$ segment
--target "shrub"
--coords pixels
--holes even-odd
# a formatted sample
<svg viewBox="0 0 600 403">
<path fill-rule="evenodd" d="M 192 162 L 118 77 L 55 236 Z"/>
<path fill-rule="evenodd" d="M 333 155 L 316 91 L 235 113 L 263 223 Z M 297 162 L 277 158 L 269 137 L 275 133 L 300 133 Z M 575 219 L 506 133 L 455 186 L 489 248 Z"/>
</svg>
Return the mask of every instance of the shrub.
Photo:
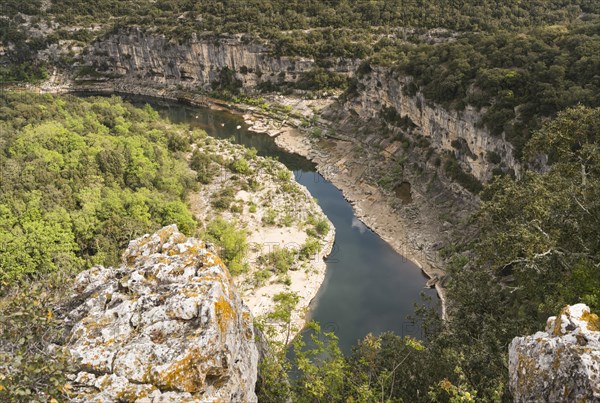
<svg viewBox="0 0 600 403">
<path fill-rule="evenodd" d="M 255 203 L 253 202 L 249 202 L 249 212 L 252 213 L 256 213 L 257 209 L 257 207 Z"/>
<path fill-rule="evenodd" d="M 238 173 L 244 175 L 248 175 L 252 173 L 252 170 L 249 165 L 247 161 L 243 158 L 238 158 L 240 159 L 235 159 L 229 166 L 230 170 L 235 173 Z"/>
<path fill-rule="evenodd" d="M 500 155 L 497 153 L 493 151 L 489 151 L 486 155 L 486 160 L 491 163 L 495 164 L 499 164 L 502 160 Z"/>
<path fill-rule="evenodd" d="M 314 257 L 319 253 L 321 249 L 321 245 L 318 239 L 311 237 L 309 237 L 305 243 L 301 246 L 300 253 L 300 257 L 306 260 L 310 260 L 313 256 Z"/>
<path fill-rule="evenodd" d="M 276 211 L 272 209 L 268 209 L 265 213 L 262 218 L 262 222 L 265 224 L 270 225 L 275 225 L 276 220 L 277 216 L 277 212 Z"/>
<path fill-rule="evenodd" d="M 74 371 L 69 360 L 68 353 L 58 346 L 49 351 L 50 344 L 59 343 L 63 337 L 65 329 L 63 322 L 56 316 L 57 295 L 63 295 L 54 289 L 53 296 L 44 290 L 46 288 L 37 283 L 25 289 L 16 290 L 0 301 L 0 401 L 49 401 L 53 399 L 62 400 L 67 398 L 64 387 L 68 381 L 66 377 L 68 371 Z"/>
<path fill-rule="evenodd" d="M 230 223 L 219 217 L 209 223 L 206 230 L 206 235 L 207 239 L 215 242 L 220 248 L 219 254 L 228 266 L 232 275 L 240 274 L 248 270 L 248 266 L 242 262 L 248 250 L 247 233 L 242 229 L 237 229 L 235 223 Z"/>
<path fill-rule="evenodd" d="M 232 187 L 228 187 L 221 192 L 215 192 L 212 196 L 211 204 L 215 209 L 220 210 L 225 210 L 229 209 L 231 205 L 235 200 L 235 191 Z"/>
<path fill-rule="evenodd" d="M 480 193 L 483 187 L 481 183 L 472 175 L 464 171 L 459 164 L 453 157 L 449 157 L 446 161 L 444 165 L 444 169 L 448 177 L 454 180 L 466 189 L 475 194 Z"/>
<path fill-rule="evenodd" d="M 197 179 L 200 183 L 207 184 L 211 183 L 214 177 L 216 170 L 212 169 L 212 165 L 213 161 L 209 155 L 200 151 L 201 150 L 196 149 L 193 153 L 190 162 L 190 167 L 197 172 Z"/>
<path fill-rule="evenodd" d="M 317 222 L 315 226 L 315 229 L 318 234 L 322 236 L 326 236 L 328 233 L 330 228 L 327 219 L 323 218 L 322 218 L 317 221 Z"/>
<path fill-rule="evenodd" d="M 291 269 L 295 262 L 297 257 L 298 251 L 294 249 L 283 248 L 276 246 L 273 251 L 261 256 L 258 261 L 262 264 L 270 266 L 276 273 L 284 274 Z"/>
<path fill-rule="evenodd" d="M 285 182 L 287 182 L 291 180 L 292 174 L 288 169 L 284 168 L 281 168 L 277 173 L 277 177 L 280 181 Z"/>
</svg>

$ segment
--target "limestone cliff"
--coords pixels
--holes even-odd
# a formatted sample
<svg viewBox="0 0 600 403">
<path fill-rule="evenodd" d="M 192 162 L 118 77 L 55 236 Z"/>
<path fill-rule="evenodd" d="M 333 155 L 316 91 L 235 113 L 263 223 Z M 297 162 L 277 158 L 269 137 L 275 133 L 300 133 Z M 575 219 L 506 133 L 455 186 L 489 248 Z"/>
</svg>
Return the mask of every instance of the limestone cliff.
<svg viewBox="0 0 600 403">
<path fill-rule="evenodd" d="M 108 402 L 119 401 L 241 401 L 256 401 L 254 387 L 256 382 L 258 355 L 252 316 L 239 298 L 229 273 L 219 258 L 198 239 L 184 237 L 173 224 L 152 235 L 146 235 L 131 242 L 123 256 L 123 264 L 117 268 L 95 267 L 78 275 L 74 286 L 75 298 L 82 298 L 83 302 L 69 314 L 73 325 L 68 342 L 68 347 L 72 355 L 80 361 L 74 384 L 75 400 Z"/>
<path fill-rule="evenodd" d="M 109 89 L 125 92 L 154 94 L 158 90 L 210 91 L 214 85 L 224 84 L 233 85 L 247 92 L 255 91 L 261 84 L 268 84 L 269 88 L 296 82 L 302 74 L 316 67 L 314 59 L 274 55 L 268 44 L 240 35 L 217 36 L 212 34 L 203 36 L 194 34 L 190 40 L 178 42 L 159 34 L 147 33 L 136 27 L 129 27 L 100 37 L 84 50 L 79 61 L 70 69 L 78 88 Z M 373 66 L 368 73 L 359 74 L 358 85 L 339 106 L 348 112 L 346 116 L 358 117 L 364 122 L 381 121 L 381 113 L 386 108 L 394 108 L 401 117 L 407 117 L 417 128 L 415 134 L 425 137 L 438 154 L 447 151 L 455 155 L 464 169 L 483 182 L 491 178 L 494 167 L 519 175 L 521 167 L 514 155 L 513 146 L 501 137 L 493 136 L 478 123 L 482 114 L 470 106 L 461 111 L 453 111 L 428 103 L 422 94 L 406 95 L 411 78 L 399 74 L 390 68 Z M 348 60 L 339 58 L 329 70 L 353 77 L 359 66 L 359 60 Z M 490 153 L 498 156 L 502 162 L 490 161 Z"/>
<path fill-rule="evenodd" d="M 539 332 L 531 336 L 517 337 L 511 343 L 509 349 L 509 382 L 515 401 L 522 402 L 600 402 L 600 320 L 597 315 L 591 314 L 589 308 L 584 303 L 563 308 L 558 317 L 549 318 L 544 332 Z"/>
<path fill-rule="evenodd" d="M 78 55 L 75 63 L 65 70 L 55 68 L 47 89 L 65 89 L 64 83 L 70 88 L 119 91 L 151 95 L 164 90 L 210 91 L 214 85 L 227 84 L 251 92 L 262 84 L 275 89 L 278 85 L 294 83 L 305 73 L 318 66 L 314 59 L 276 55 L 267 43 L 247 35 L 192 34 L 191 39 L 178 41 L 161 34 L 144 31 L 136 27 L 127 27 L 99 37 L 84 49 L 77 47 L 70 50 Z M 406 90 L 412 78 L 396 73 L 393 68 L 372 66 L 367 74 L 361 73 L 356 90 L 348 95 L 341 107 L 349 112 L 347 116 L 358 117 L 364 121 L 380 120 L 383 108 L 394 108 L 400 116 L 409 118 L 419 129 L 415 133 L 427 138 L 436 152 L 449 151 L 455 155 L 464 169 L 481 181 L 488 181 L 494 168 L 519 175 L 521 167 L 514 154 L 512 145 L 501 137 L 492 136 L 479 123 L 481 113 L 468 105 L 463 111 L 454 111 L 429 103 L 420 92 L 408 96 Z M 328 70 L 354 77 L 358 70 L 360 61 L 337 58 Z M 67 48 L 66 43 L 60 49 L 55 46 L 39 52 L 38 57 L 50 63 L 61 58 L 59 54 Z M 71 85 L 69 75 L 75 84 Z M 490 159 L 490 153 L 496 157 Z"/>
<path fill-rule="evenodd" d="M 407 95 L 406 90 L 412 78 L 397 74 L 391 68 L 371 67 L 369 72 L 361 76 L 356 89 L 346 100 L 344 107 L 363 121 L 370 121 L 381 118 L 381 112 L 386 108 L 394 108 L 401 117 L 407 117 L 417 128 L 415 134 L 423 136 L 429 140 L 433 148 L 439 153 L 446 151 L 451 152 L 458 158 L 465 170 L 481 181 L 486 181 L 491 177 L 493 168 L 497 166 L 486 159 L 489 152 L 499 154 L 505 169 L 512 169 L 518 176 L 521 166 L 514 156 L 513 146 L 501 137 L 494 137 L 483 127 L 478 124 L 481 114 L 472 107 L 467 106 L 463 111 L 451 111 L 437 105 L 430 104 L 419 91 L 414 95 Z"/>
<path fill-rule="evenodd" d="M 235 79 L 240 88 L 251 89 L 264 82 L 279 84 L 298 81 L 301 73 L 309 71 L 315 66 L 314 60 L 306 58 L 275 56 L 266 45 L 250 40 L 245 40 L 242 35 L 217 37 L 213 36 L 199 38 L 195 33 L 191 40 L 180 43 L 167 39 L 164 35 L 146 34 L 137 28 L 131 28 L 100 38 L 87 49 L 84 58 L 86 69 L 80 70 L 89 73 L 80 75 L 79 79 L 120 79 L 133 83 L 137 82 L 146 85 L 175 85 L 190 89 L 210 90 L 212 84 Z M 357 64 L 350 61 L 339 60 L 335 68 L 336 72 L 347 73 L 353 72 Z"/>
</svg>

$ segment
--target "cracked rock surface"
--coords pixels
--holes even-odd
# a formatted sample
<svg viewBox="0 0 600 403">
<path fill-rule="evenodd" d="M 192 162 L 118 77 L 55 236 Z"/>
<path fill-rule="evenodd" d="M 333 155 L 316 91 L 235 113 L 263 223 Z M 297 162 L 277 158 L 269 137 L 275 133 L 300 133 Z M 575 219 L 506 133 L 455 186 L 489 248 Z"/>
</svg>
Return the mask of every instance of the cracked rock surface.
<svg viewBox="0 0 600 403">
<path fill-rule="evenodd" d="M 206 401 L 256 401 L 254 390 L 257 374 L 258 353 L 251 313 L 238 296 L 228 271 L 218 256 L 209 250 L 204 242 L 193 238 L 187 238 L 173 225 L 130 242 L 123 256 L 123 264 L 117 268 L 95 267 L 79 274 L 73 290 L 84 302 L 70 313 L 73 326 L 68 341 L 69 352 L 80 362 L 74 384 L 77 400 L 101 402 L 124 401 L 154 402 L 173 401 L 183 402 Z"/>
<path fill-rule="evenodd" d="M 514 338 L 509 347 L 509 385 L 516 402 L 600 402 L 600 320 L 597 315 L 590 313 L 590 309 L 584 303 L 565 307 L 558 316 L 549 318 L 544 332 L 538 332 L 534 335 Z"/>
</svg>

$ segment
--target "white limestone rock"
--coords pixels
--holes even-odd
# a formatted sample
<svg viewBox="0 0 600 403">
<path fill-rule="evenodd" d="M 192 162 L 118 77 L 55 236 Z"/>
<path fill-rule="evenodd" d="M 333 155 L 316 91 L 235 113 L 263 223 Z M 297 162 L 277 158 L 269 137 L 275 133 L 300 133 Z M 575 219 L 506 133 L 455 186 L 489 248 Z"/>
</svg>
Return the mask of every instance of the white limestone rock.
<svg viewBox="0 0 600 403">
<path fill-rule="evenodd" d="M 565 307 L 558 316 L 549 318 L 545 331 L 528 336 L 514 338 L 509 347 L 509 385 L 516 402 L 600 402 L 600 320 L 597 315 L 591 314 L 589 309 L 584 303 Z"/>
<path fill-rule="evenodd" d="M 78 275 L 74 288 L 78 297 L 84 296 L 84 302 L 69 314 L 73 324 L 68 344 L 71 354 L 80 361 L 80 372 L 75 375 L 74 390 L 78 395 L 74 400 L 108 402 L 121 400 L 147 402 L 178 401 L 256 401 L 254 390 L 257 374 L 258 353 L 251 314 L 237 295 L 230 275 L 218 256 L 208 250 L 203 242 L 193 238 L 187 238 L 173 225 L 131 242 L 123 257 L 124 264 L 117 268 L 95 267 Z"/>
</svg>

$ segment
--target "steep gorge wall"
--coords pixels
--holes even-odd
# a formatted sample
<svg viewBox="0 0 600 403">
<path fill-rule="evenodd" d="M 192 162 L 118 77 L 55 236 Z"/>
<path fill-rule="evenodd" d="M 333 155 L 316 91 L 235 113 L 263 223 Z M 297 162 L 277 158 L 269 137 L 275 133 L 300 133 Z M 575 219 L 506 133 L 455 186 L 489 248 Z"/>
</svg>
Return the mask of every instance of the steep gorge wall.
<svg viewBox="0 0 600 403">
<path fill-rule="evenodd" d="M 484 128 L 478 126 L 481 114 L 470 106 L 461 111 L 451 111 L 428 103 L 421 93 L 406 96 L 405 91 L 412 78 L 399 75 L 387 68 L 379 67 L 372 67 L 371 71 L 360 78 L 357 90 L 347 99 L 345 107 L 362 120 L 379 119 L 382 109 L 391 107 L 395 109 L 401 117 L 408 117 L 418 128 L 417 133 L 428 138 L 437 152 L 450 151 L 456 156 L 465 170 L 484 183 L 491 178 L 493 169 L 499 166 L 486 160 L 488 152 L 496 153 L 502 158 L 503 168 L 507 170 L 511 169 L 519 176 L 520 165 L 514 156 L 512 145 L 500 137 L 493 136 Z"/>
<path fill-rule="evenodd" d="M 164 35 L 154 35 L 146 34 L 137 28 L 132 28 L 101 38 L 92 44 L 84 57 L 86 66 L 91 66 L 101 77 L 125 80 L 142 84 L 167 85 L 176 85 L 191 89 L 210 90 L 213 83 L 223 81 L 225 72 L 230 71 L 243 89 L 252 89 L 261 83 L 268 82 L 276 84 L 295 82 L 300 78 L 300 74 L 310 71 L 315 65 L 314 60 L 305 58 L 276 56 L 264 45 L 254 42 L 245 41 L 242 36 L 215 37 L 198 38 L 195 34 L 191 40 L 180 44 L 176 41 L 167 39 Z M 353 73 L 357 63 L 339 60 L 335 71 L 342 73 Z"/>
<path fill-rule="evenodd" d="M 81 84 L 108 84 L 121 91 L 127 92 L 136 88 L 177 89 L 211 91 L 212 85 L 235 79 L 235 85 L 246 91 L 253 91 L 261 84 L 278 85 L 294 83 L 305 73 L 316 67 L 315 61 L 307 58 L 277 56 L 265 45 L 245 39 L 242 35 L 221 37 L 199 37 L 195 35 L 187 42 L 179 43 L 162 35 L 145 33 L 137 28 L 128 28 L 101 38 L 88 47 L 83 56 L 84 62 L 76 69 L 77 81 Z M 363 121 L 381 120 L 381 112 L 386 108 L 394 108 L 401 117 L 408 117 L 417 127 L 416 133 L 428 138 L 434 150 L 439 154 L 448 151 L 454 154 L 464 170 L 483 182 L 490 179 L 494 168 L 519 175 L 521 167 L 514 154 L 512 145 L 500 137 L 492 136 L 485 128 L 477 125 L 482 114 L 470 106 L 461 111 L 453 111 L 428 103 L 422 94 L 407 95 L 405 90 L 412 78 L 400 75 L 385 67 L 372 67 L 370 72 L 359 78 L 356 90 L 345 99 L 342 108 Z M 358 67 L 359 61 L 338 59 L 330 70 L 353 77 Z M 490 161 L 489 153 L 498 155 L 501 159 L 500 163 Z"/>
</svg>

